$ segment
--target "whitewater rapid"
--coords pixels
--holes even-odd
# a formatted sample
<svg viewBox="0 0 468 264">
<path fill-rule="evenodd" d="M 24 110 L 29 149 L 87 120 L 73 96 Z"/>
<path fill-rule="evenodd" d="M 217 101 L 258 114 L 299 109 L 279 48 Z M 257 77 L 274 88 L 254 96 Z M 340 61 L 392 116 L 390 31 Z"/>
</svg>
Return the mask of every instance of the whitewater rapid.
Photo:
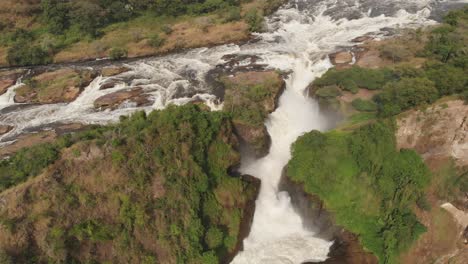
<svg viewBox="0 0 468 264">
<path fill-rule="evenodd" d="M 278 186 L 283 169 L 291 157 L 290 146 L 300 135 L 315 129 L 323 131 L 333 126 L 328 117 L 321 112 L 316 102 L 306 95 L 306 87 L 315 79 L 332 67 L 327 55 L 338 50 L 355 45 L 351 40 L 367 34 L 376 37 L 384 37 L 400 28 L 417 27 L 434 23 L 430 18 L 441 4 L 451 1 L 420 0 L 291 0 L 267 20 L 268 32 L 255 35 L 256 40 L 243 45 L 226 45 L 210 48 L 195 49 L 183 53 L 141 60 L 125 64 L 131 71 L 112 77 L 97 77 L 80 95 L 74 102 L 67 104 L 35 105 L 20 105 L 13 101 L 15 90 L 23 85 L 20 81 L 0 97 L 0 124 L 15 127 L 12 131 L 0 137 L 0 147 L 24 132 L 61 123 L 105 124 L 118 121 L 120 115 L 129 115 L 139 110 L 149 112 L 155 109 L 162 109 L 171 104 L 183 104 L 194 101 L 204 101 L 214 110 L 222 109 L 222 104 L 207 81 L 207 74 L 217 66 L 229 63 L 229 55 L 246 55 L 259 57 L 257 64 L 289 73 L 286 79 L 286 89 L 279 101 L 279 108 L 267 118 L 266 125 L 272 140 L 270 152 L 266 157 L 257 160 L 243 157 L 240 172 L 258 177 L 262 182 L 250 235 L 244 240 L 244 249 L 233 260 L 233 264 L 276 264 L 294 264 L 309 261 L 321 261 L 326 259 L 332 242 L 317 238 L 313 230 L 304 227 L 302 219 L 295 211 L 286 192 L 278 192 Z M 139 86 L 154 100 L 153 105 L 140 107 L 127 102 L 115 110 L 100 111 L 94 108 L 93 102 L 102 95 Z M 100 85 L 113 80 L 119 84 L 111 89 L 101 90 Z M 249 63 L 239 62 L 236 67 L 245 66 Z"/>
</svg>

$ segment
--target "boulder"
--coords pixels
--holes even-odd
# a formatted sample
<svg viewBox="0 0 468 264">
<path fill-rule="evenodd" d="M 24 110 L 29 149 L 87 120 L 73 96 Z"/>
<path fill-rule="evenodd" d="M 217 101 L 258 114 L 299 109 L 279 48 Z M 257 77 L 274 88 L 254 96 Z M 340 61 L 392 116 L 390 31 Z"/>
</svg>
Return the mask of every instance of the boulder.
<svg viewBox="0 0 468 264">
<path fill-rule="evenodd" d="M 355 38 L 351 40 L 351 42 L 358 43 L 365 42 L 373 39 L 373 37 L 369 36 L 361 36 L 356 38 Z"/>
<path fill-rule="evenodd" d="M 36 103 L 43 104 L 66 103 L 74 101 L 79 95 L 85 87 L 89 85 L 96 76 L 96 72 L 89 70 L 77 70 L 70 68 L 65 68 L 54 71 L 52 71 L 39 74 L 26 81 L 24 85 L 16 89 L 16 94 L 14 98 L 15 102 L 20 103 Z"/>
<path fill-rule="evenodd" d="M 100 90 L 110 89 L 115 87 L 118 83 L 117 81 L 112 81 L 112 80 L 104 83 L 100 86 Z"/>
<path fill-rule="evenodd" d="M 137 104 L 137 106 L 141 106 L 150 104 L 152 102 L 148 99 L 148 95 L 144 93 L 143 89 L 141 87 L 137 87 L 129 90 L 120 91 L 112 93 L 99 97 L 94 103 L 95 108 L 102 109 L 115 109 L 124 102 L 127 101 L 133 102 Z"/>
<path fill-rule="evenodd" d="M 132 69 L 122 66 L 124 67 L 116 67 L 110 66 L 112 67 L 104 67 L 101 71 L 101 75 L 104 77 L 109 77 L 113 76 L 126 72 L 130 71 Z"/>
<path fill-rule="evenodd" d="M 250 147 L 257 157 L 261 157 L 267 155 L 271 144 L 271 139 L 269 133 L 264 125 L 259 125 L 261 126 L 248 124 L 237 120 L 233 120 L 234 128 L 234 132 L 239 138 L 241 142 L 246 143 L 248 147 Z"/>
</svg>

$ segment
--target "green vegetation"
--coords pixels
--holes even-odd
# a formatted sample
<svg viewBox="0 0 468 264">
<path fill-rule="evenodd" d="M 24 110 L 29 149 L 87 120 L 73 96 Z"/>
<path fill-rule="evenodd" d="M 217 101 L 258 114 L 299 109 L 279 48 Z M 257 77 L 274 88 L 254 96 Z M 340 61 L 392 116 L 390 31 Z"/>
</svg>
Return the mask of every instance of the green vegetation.
<svg viewBox="0 0 468 264">
<path fill-rule="evenodd" d="M 264 26 L 264 20 L 262 15 L 258 13 L 258 11 L 254 9 L 251 9 L 246 15 L 246 20 L 249 26 L 250 31 L 255 32 L 262 31 Z"/>
<path fill-rule="evenodd" d="M 165 40 L 165 39 L 160 36 L 159 34 L 156 34 L 152 36 L 151 37 L 149 40 L 149 44 L 153 47 L 157 48 L 162 46 L 164 44 Z"/>
<path fill-rule="evenodd" d="M 396 146 L 393 125 L 383 121 L 379 121 L 361 127 L 351 132 L 343 132 L 333 131 L 323 134 L 317 131 L 311 132 L 301 137 L 293 146 L 293 157 L 288 166 L 287 174 L 297 183 L 303 184 L 306 192 L 317 195 L 323 200 L 327 209 L 333 213 L 337 224 L 342 226 L 359 236 L 363 246 L 377 256 L 381 263 L 397 263 L 397 258 L 399 254 L 410 246 L 425 229 L 417 220 L 410 208 L 423 196 L 424 188 L 428 185 L 430 178 L 429 172 L 422 160 L 414 151 L 406 150 L 396 151 Z"/>
<path fill-rule="evenodd" d="M 355 66 L 344 70 L 331 69 L 320 78 L 316 79 L 313 84 L 318 98 L 326 98 L 330 103 L 334 97 L 341 95 L 340 89 L 355 93 L 361 88 L 372 90 L 382 90 L 373 99 L 377 106 L 379 116 L 384 117 L 393 116 L 411 108 L 429 104 L 444 96 L 456 94 L 460 94 L 460 98 L 465 99 L 468 92 L 468 76 L 467 72 L 468 58 L 466 47 L 468 43 L 468 32 L 466 28 L 468 24 L 468 6 L 463 9 L 452 11 L 445 17 L 446 23 L 428 33 L 428 40 L 425 47 L 421 53 L 427 60 L 422 68 L 401 64 L 391 68 L 371 69 L 366 69 Z M 381 55 L 391 59 L 395 62 L 405 61 L 409 56 L 406 52 L 408 47 L 401 46 L 405 44 L 395 42 L 382 48 Z M 374 104 L 370 102 L 366 102 L 364 107 L 363 101 L 356 101 L 352 103 L 354 108 L 360 111 L 375 111 Z M 415 31 L 416 39 L 421 39 L 421 31 Z M 425 45 L 421 41 L 420 45 Z"/>
<path fill-rule="evenodd" d="M 379 113 L 383 116 L 388 116 L 395 115 L 416 106 L 433 103 L 439 96 L 439 95 L 434 83 L 426 78 L 404 78 L 399 81 L 386 84 L 382 92 L 376 96 L 376 101 L 379 105 Z"/>
<path fill-rule="evenodd" d="M 331 99 L 341 95 L 342 93 L 339 87 L 335 85 L 329 85 L 331 86 L 326 86 L 318 89 L 315 94 L 318 97 L 322 99 Z"/>
<path fill-rule="evenodd" d="M 352 105 L 356 110 L 364 112 L 373 112 L 377 111 L 377 105 L 373 102 L 368 100 L 364 100 L 359 98 L 352 101 Z"/>
<path fill-rule="evenodd" d="M 110 51 L 110 57 L 112 60 L 116 60 L 126 58 L 128 54 L 128 51 L 126 49 L 122 48 L 121 48 L 115 47 L 117 48 L 112 48 Z"/>
<path fill-rule="evenodd" d="M 55 144 L 41 144 L 28 149 L 23 149 L 14 155 L 10 159 L 2 160 L 0 163 L 0 192 L 19 183 L 26 181 L 29 177 L 38 175 L 44 168 L 54 162 L 58 157 L 58 151 L 62 146 Z"/>
<path fill-rule="evenodd" d="M 387 82 L 394 79 L 393 75 L 392 75 L 390 70 L 386 69 L 366 69 L 355 66 L 348 69 L 343 70 L 331 69 L 321 77 L 314 81 L 314 86 L 321 88 L 322 87 L 335 85 L 341 88 L 341 89 L 355 93 L 357 92 L 359 88 L 363 88 L 371 90 L 381 89 Z"/>
<path fill-rule="evenodd" d="M 41 144 L 28 148 L 24 148 L 19 151 L 7 159 L 0 160 L 0 192 L 24 182 L 31 177 L 38 176 L 48 166 L 54 163 L 60 156 L 60 151 L 65 148 L 69 147 L 73 144 L 82 140 L 87 140 L 94 139 L 100 135 L 106 128 L 95 128 L 97 129 L 79 133 L 75 135 L 66 135 L 61 137 L 53 143 L 47 143 Z"/>
<path fill-rule="evenodd" d="M 1 224 L 10 228 L 0 238 L 2 249 L 18 264 L 34 258 L 39 262 L 92 263 L 157 263 L 161 262 L 182 263 L 217 263 L 236 248 L 241 223 L 247 204 L 255 201 L 256 187 L 240 178 L 227 175 L 228 168 L 239 163 L 239 154 L 234 150 L 236 142 L 233 137 L 229 114 L 219 112 L 205 112 L 193 104 L 154 112 L 147 116 L 142 112 L 121 120 L 117 125 L 93 129 L 67 137 L 67 142 L 52 146 L 44 145 L 21 152 L 1 165 L 2 179 L 15 180 L 15 174 L 34 176 L 43 171 L 45 175 L 27 187 L 17 186 L 15 191 L 22 193 L 27 190 L 22 202 L 12 203 L 0 211 Z M 7 250 L 13 237 L 24 235 L 32 238 L 16 244 L 14 252 Z M 25 228 L 45 221 L 49 223 L 40 230 Z M 110 248 L 119 254 L 99 254 L 96 252 L 109 252 Z M 10 215 L 13 206 L 21 215 Z M 10 181 L 6 187 L 16 184 Z"/>
<path fill-rule="evenodd" d="M 281 77 L 275 72 L 253 73 L 257 79 L 253 81 L 248 80 L 250 73 L 240 73 L 233 78 L 227 77 L 222 77 L 220 80 L 226 89 L 225 96 L 225 104 L 224 109 L 232 114 L 234 121 L 237 121 L 254 126 L 261 126 L 269 112 L 274 110 L 275 98 L 281 90 L 283 83 Z M 264 106 L 268 104 L 268 108 Z"/>
<path fill-rule="evenodd" d="M 12 3 L 5 3 L 2 7 L 12 10 L 4 14 L 5 19 L 0 18 L 0 52 L 6 55 L 6 60 L 0 63 L 15 66 L 46 64 L 55 61 L 64 61 L 108 56 L 112 48 L 127 48 L 132 56 L 137 56 L 154 54 L 161 45 L 151 39 L 154 34 L 162 34 L 166 37 L 170 35 L 175 28 L 183 35 L 191 38 L 189 40 L 184 38 L 172 39 L 168 45 L 172 51 L 175 42 L 187 41 L 192 43 L 190 47 L 198 43 L 202 45 L 206 42 L 193 36 L 198 24 L 203 20 L 208 21 L 214 26 L 231 23 L 223 28 L 228 31 L 232 30 L 232 39 L 236 40 L 247 37 L 246 23 L 251 31 L 260 31 L 263 27 L 263 16 L 269 14 L 281 4 L 284 0 L 257 0 L 251 1 L 229 0 L 156 0 L 152 1 L 118 0 L 38 0 L 33 3 L 16 3 L 12 0 L 6 0 Z M 173 26 L 187 21 L 194 28 L 178 28 Z M 213 42 L 221 42 L 222 38 L 217 35 L 208 37 Z M 11 24 L 8 15 L 18 20 L 16 24 Z M 141 40 L 148 40 L 152 45 L 143 45 L 148 42 L 139 43 Z M 233 23 L 243 19 L 245 23 L 241 25 Z M 18 38 L 19 34 L 27 35 L 28 39 Z"/>
</svg>

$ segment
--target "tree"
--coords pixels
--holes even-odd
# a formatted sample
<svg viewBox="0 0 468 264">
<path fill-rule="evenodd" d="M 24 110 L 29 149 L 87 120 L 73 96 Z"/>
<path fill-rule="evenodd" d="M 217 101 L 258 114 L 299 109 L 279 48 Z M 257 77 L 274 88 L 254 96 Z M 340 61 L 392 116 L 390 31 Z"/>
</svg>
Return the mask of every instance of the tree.
<svg viewBox="0 0 468 264">
<path fill-rule="evenodd" d="M 97 4 L 92 2 L 86 1 L 78 1 L 73 3 L 71 12 L 70 14 L 72 25 L 78 28 L 82 32 L 91 36 L 91 37 L 95 37 L 99 34 L 98 28 L 102 25 L 101 14 L 105 11 Z"/>
<path fill-rule="evenodd" d="M 42 64 L 46 64 L 52 62 L 52 59 L 48 53 L 38 46 L 32 46 L 27 42 L 21 42 L 18 43 L 13 47 L 8 50 L 7 57 L 7 61 L 9 65 L 14 66 L 39 65 Z"/>
<path fill-rule="evenodd" d="M 63 1 L 59 0 L 42 0 L 41 3 L 42 12 L 42 16 L 46 23 L 49 31 L 54 34 L 60 34 L 64 32 L 68 28 L 69 24 L 69 8 L 68 4 Z"/>
<path fill-rule="evenodd" d="M 427 103 L 432 103 L 437 99 L 439 95 L 434 83 L 430 80 L 426 78 L 404 78 L 399 81 L 387 83 L 384 88 L 382 93 L 377 96 L 376 100 L 379 106 L 379 111 L 382 116 L 389 116 L 397 114 L 412 107 Z"/>
<path fill-rule="evenodd" d="M 427 78 L 433 81 L 441 96 L 453 94 L 462 92 L 467 85 L 468 77 L 462 69 L 446 64 L 437 63 L 428 66 L 426 70 L 426 74 Z"/>
</svg>

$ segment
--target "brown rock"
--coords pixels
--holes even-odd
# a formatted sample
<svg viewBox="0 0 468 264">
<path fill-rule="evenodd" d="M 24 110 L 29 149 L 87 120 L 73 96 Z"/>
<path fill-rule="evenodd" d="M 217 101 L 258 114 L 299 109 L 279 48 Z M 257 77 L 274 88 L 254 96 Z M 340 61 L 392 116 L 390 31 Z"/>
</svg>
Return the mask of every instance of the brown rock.
<svg viewBox="0 0 468 264">
<path fill-rule="evenodd" d="M 0 135 L 6 134 L 7 133 L 13 129 L 13 127 L 6 125 L 0 125 Z"/>
<path fill-rule="evenodd" d="M 241 142 L 243 142 L 259 157 L 267 154 L 270 146 L 271 140 L 262 120 L 251 120 L 242 116 L 243 111 L 259 112 L 264 116 L 274 111 L 278 105 L 278 100 L 285 88 L 285 83 L 281 74 L 276 71 L 250 71 L 246 72 L 238 72 L 231 76 L 225 76 L 220 79 L 226 88 L 224 97 L 226 109 L 230 109 L 235 115 L 233 115 L 235 131 Z"/>
<path fill-rule="evenodd" d="M 441 163 L 436 161 L 454 159 L 457 166 L 461 167 L 468 166 L 468 107 L 461 99 L 433 104 L 424 111 L 417 111 L 413 110 L 409 111 L 397 120 L 398 130 L 396 134 L 398 147 L 414 149 L 422 156 L 431 168 Z"/>
<path fill-rule="evenodd" d="M 356 38 L 355 37 L 352 41 L 351 39 L 351 42 L 358 43 L 364 42 L 374 39 L 370 36 L 361 36 Z"/>
<path fill-rule="evenodd" d="M 89 85 L 96 75 L 94 71 L 84 70 L 79 71 L 71 68 L 64 68 L 56 71 L 42 73 L 30 79 L 27 84 L 18 88 L 14 100 L 18 103 L 38 103 L 42 104 L 65 103 L 71 102 L 76 99 L 84 88 Z"/>
<path fill-rule="evenodd" d="M 150 101 L 147 97 L 142 88 L 138 87 L 130 90 L 120 91 L 108 94 L 101 97 L 97 99 L 94 103 L 95 108 L 106 109 L 114 109 L 127 100 L 137 103 L 138 106 L 146 105 L 150 103 Z"/>
<path fill-rule="evenodd" d="M 329 55 L 331 61 L 334 66 L 338 65 L 349 64 L 351 63 L 353 59 L 353 55 L 351 52 L 347 51 L 340 51 L 342 52 L 337 52 Z"/>
<path fill-rule="evenodd" d="M 108 81 L 110 82 L 106 82 L 100 86 L 100 90 L 103 90 L 113 88 L 119 83 L 115 81 Z"/>
<path fill-rule="evenodd" d="M 9 145 L 0 148 L 0 158 L 6 157 L 11 155 L 26 147 L 31 147 L 38 144 L 42 143 L 46 143 L 53 142 L 56 138 L 57 134 L 53 131 L 41 131 L 43 132 L 27 134 L 23 134 L 17 137 L 15 142 Z"/>
<path fill-rule="evenodd" d="M 101 70 L 101 75 L 104 77 L 108 77 L 117 75 L 131 70 L 130 68 L 124 67 L 106 67 Z"/>
<path fill-rule="evenodd" d="M 263 156 L 267 154 L 271 143 L 271 139 L 265 126 L 264 125 L 258 126 L 247 124 L 237 120 L 233 121 L 234 126 L 234 130 L 235 134 L 239 137 L 240 141 L 246 143 L 253 150 L 255 154 L 259 157 Z"/>
<path fill-rule="evenodd" d="M 16 80 L 14 79 L 3 79 L 5 80 L 0 80 L 0 95 L 4 94 L 8 89 L 10 87 L 15 84 Z"/>
<path fill-rule="evenodd" d="M 13 70 L 9 71 L 0 71 L 0 95 L 4 94 L 7 90 L 10 87 L 16 83 L 16 80 L 25 72 L 22 70 Z"/>
</svg>

